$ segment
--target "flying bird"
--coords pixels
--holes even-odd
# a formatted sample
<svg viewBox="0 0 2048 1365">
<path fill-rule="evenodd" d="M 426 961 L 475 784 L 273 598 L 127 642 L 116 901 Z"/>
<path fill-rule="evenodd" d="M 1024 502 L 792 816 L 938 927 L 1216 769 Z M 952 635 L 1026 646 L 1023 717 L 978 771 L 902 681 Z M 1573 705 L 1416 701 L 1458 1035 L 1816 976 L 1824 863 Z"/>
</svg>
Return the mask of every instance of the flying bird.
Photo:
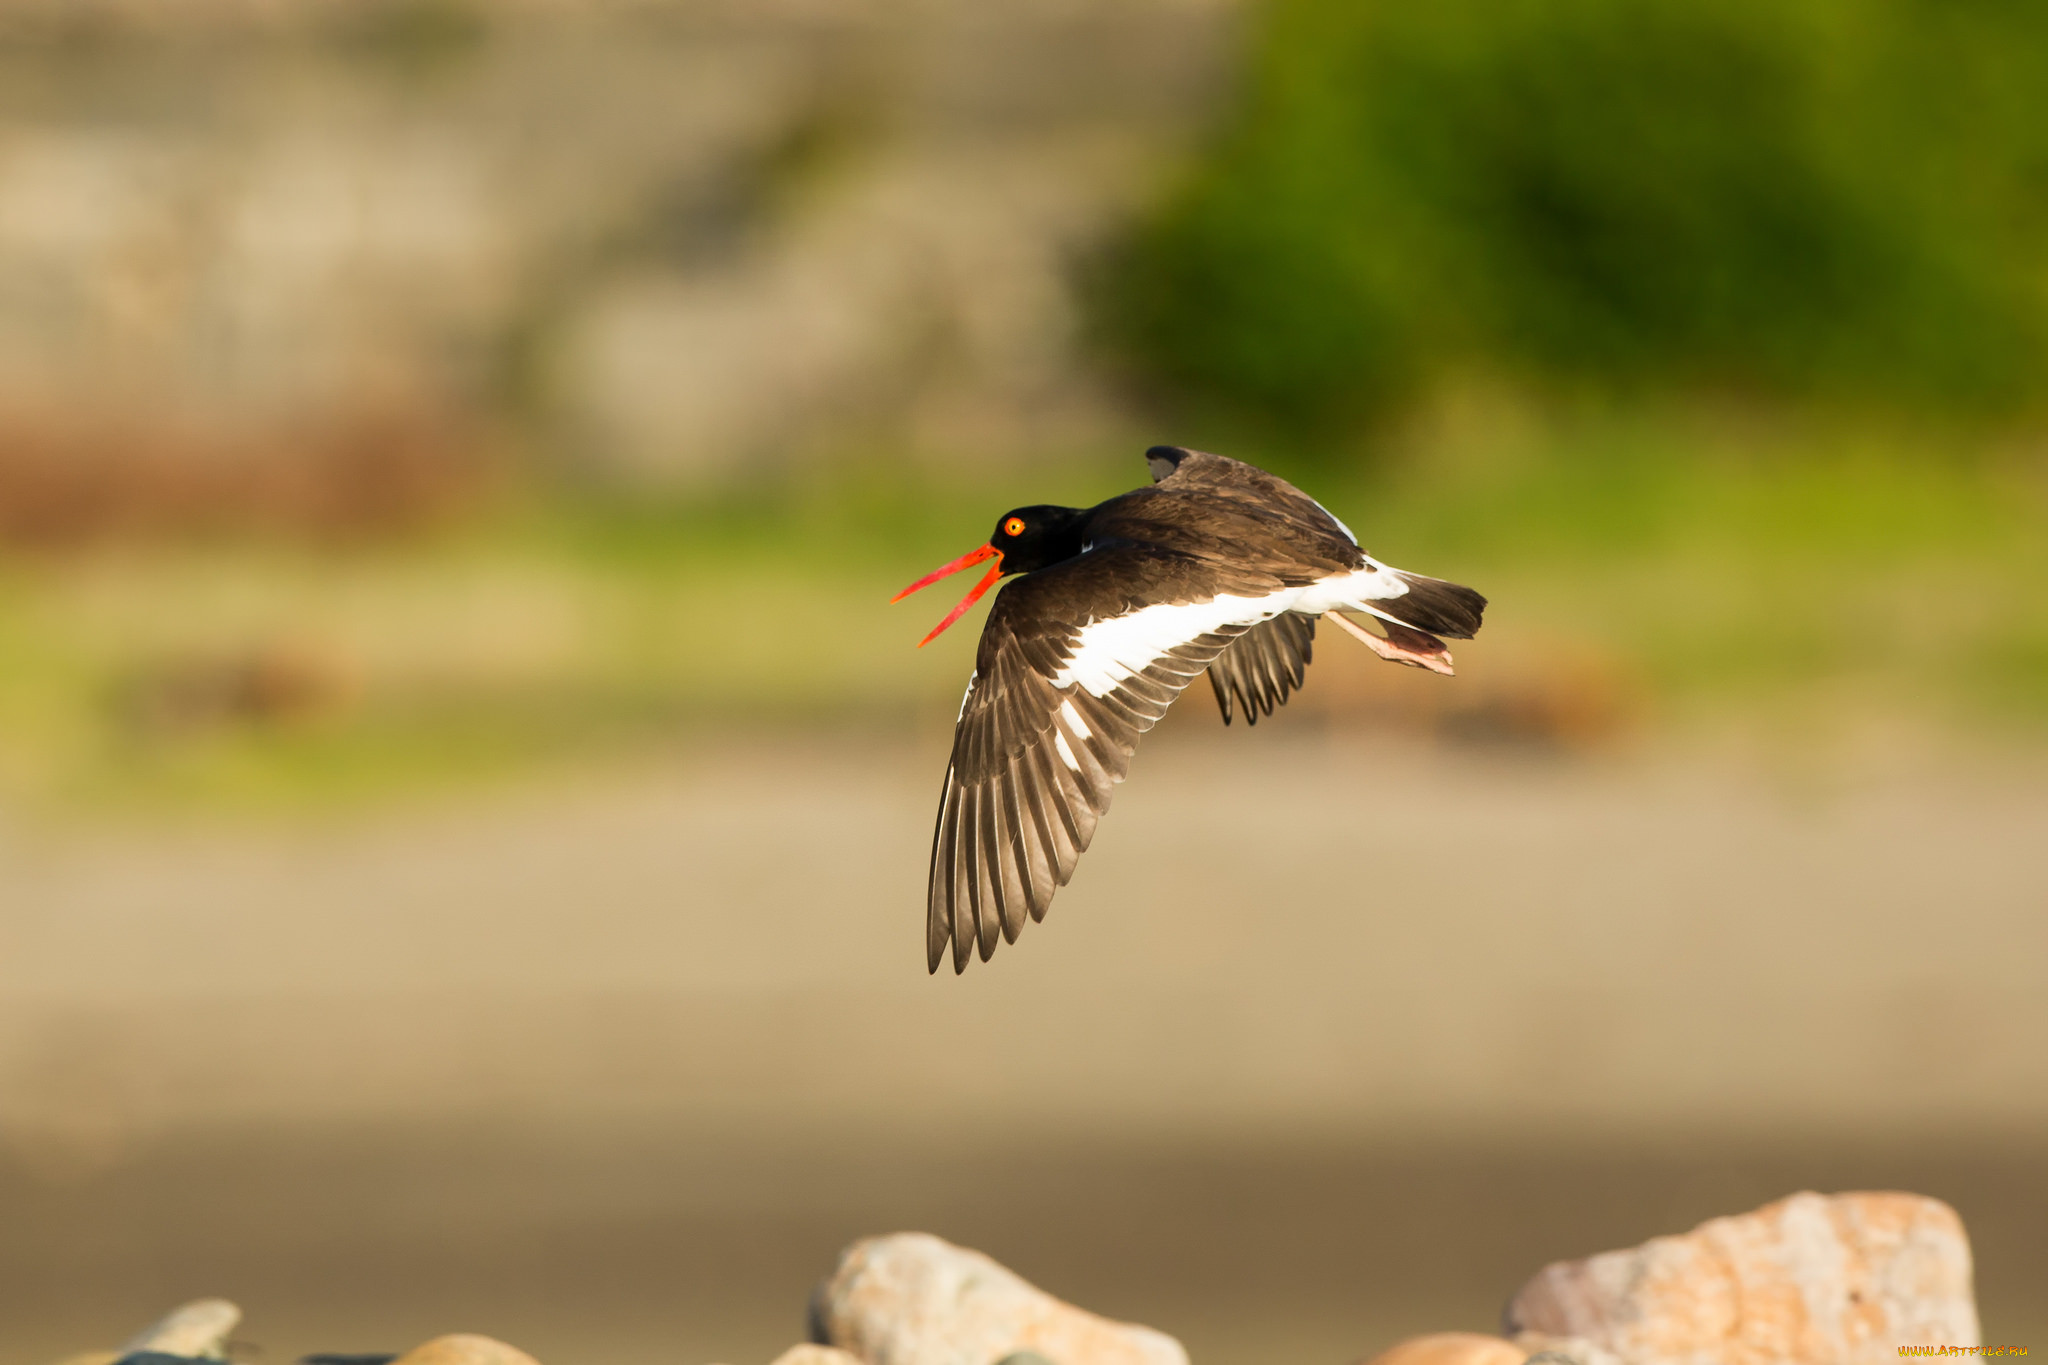
<svg viewBox="0 0 2048 1365">
<path fill-rule="evenodd" d="M 1236 709 L 1252 725 L 1302 685 L 1318 618 L 1327 618 L 1390 661 L 1450 674 L 1453 662 L 1443 638 L 1469 638 L 1479 629 L 1486 599 L 1470 588 L 1393 568 L 1362 550 L 1350 529 L 1293 485 L 1248 463 L 1179 447 L 1155 446 L 1146 453 L 1154 483 L 1087 508 L 1027 505 L 1003 514 L 988 542 L 906 587 L 892 602 L 975 564 L 990 565 L 981 581 L 919 644 L 927 643 L 959 619 L 999 578 L 1014 575 L 991 604 L 959 715 L 936 820 L 928 888 L 928 969 L 935 973 L 950 947 L 956 973 L 1043 916 L 1057 888 L 1068 882 L 1139 742 L 1184 688 L 1206 669 L 1226 725 Z M 1366 631 L 1339 610 L 1373 617 L 1381 633 Z"/>
</svg>

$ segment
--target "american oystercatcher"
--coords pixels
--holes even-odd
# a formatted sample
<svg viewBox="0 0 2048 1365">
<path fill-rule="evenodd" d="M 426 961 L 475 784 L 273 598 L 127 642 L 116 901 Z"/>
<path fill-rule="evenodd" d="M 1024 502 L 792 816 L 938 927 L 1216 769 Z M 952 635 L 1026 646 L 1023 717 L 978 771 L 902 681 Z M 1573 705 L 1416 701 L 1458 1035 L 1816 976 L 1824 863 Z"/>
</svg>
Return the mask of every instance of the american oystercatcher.
<svg viewBox="0 0 2048 1365">
<path fill-rule="evenodd" d="M 1387 660 L 1449 674 L 1453 663 L 1442 637 L 1469 638 L 1479 629 L 1486 599 L 1470 588 L 1397 570 L 1366 554 L 1345 524 L 1286 481 L 1241 461 L 1177 447 L 1157 446 L 1146 452 L 1154 483 L 1088 508 L 1029 505 L 1002 515 L 989 542 L 906 587 L 892 602 L 976 563 L 991 565 L 976 587 L 919 643 L 927 643 L 961 617 L 1000 577 L 1015 575 L 990 608 L 959 715 L 937 817 L 928 885 L 928 968 L 935 973 L 950 941 L 955 972 L 963 972 L 975 947 L 986 961 L 1001 938 L 1014 943 L 1027 917 L 1041 920 L 1057 888 L 1069 880 L 1139 742 L 1194 677 L 1207 670 L 1226 725 L 1237 708 L 1252 725 L 1302 685 L 1318 617 L 1325 616 Z M 1375 618 L 1383 634 L 1370 633 L 1338 612 L 1351 609 Z"/>
</svg>

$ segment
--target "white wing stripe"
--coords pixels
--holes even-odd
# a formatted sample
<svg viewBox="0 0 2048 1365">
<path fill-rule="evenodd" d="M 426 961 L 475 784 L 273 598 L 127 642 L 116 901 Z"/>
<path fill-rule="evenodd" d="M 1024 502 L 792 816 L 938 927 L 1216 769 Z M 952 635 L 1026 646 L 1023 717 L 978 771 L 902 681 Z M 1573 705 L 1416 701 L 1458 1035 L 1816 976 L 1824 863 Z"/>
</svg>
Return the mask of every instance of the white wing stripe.
<svg viewBox="0 0 2048 1365">
<path fill-rule="evenodd" d="M 1050 682 L 1062 692 L 1078 685 L 1097 698 L 1108 694 L 1127 678 L 1144 670 L 1172 649 L 1229 624 L 1255 624 L 1291 609 L 1316 616 L 1340 606 L 1369 611 L 1368 603 L 1402 597 L 1410 586 L 1389 566 L 1375 564 L 1369 568 L 1329 576 L 1313 584 L 1258 597 L 1221 595 L 1203 602 L 1149 605 L 1123 615 L 1089 622 L 1075 634 L 1073 652 Z M 1084 735 L 1087 731 L 1068 704 L 1068 720 Z"/>
<path fill-rule="evenodd" d="M 1092 621 L 1077 632 L 1072 653 L 1050 682 L 1063 691 L 1077 684 L 1097 698 L 1111 693 L 1121 681 L 1147 668 L 1168 651 L 1229 624 L 1254 624 L 1292 608 L 1307 589 L 1290 588 L 1262 597 L 1222 595 L 1201 603 L 1155 604 L 1116 617 Z"/>
<path fill-rule="evenodd" d="M 1376 563 L 1373 567 L 1325 578 L 1303 590 L 1294 609 L 1306 613 L 1321 614 L 1337 607 L 1351 607 L 1364 610 L 1364 602 L 1387 600 L 1405 595 L 1409 590 L 1408 585 L 1394 569 Z"/>
</svg>

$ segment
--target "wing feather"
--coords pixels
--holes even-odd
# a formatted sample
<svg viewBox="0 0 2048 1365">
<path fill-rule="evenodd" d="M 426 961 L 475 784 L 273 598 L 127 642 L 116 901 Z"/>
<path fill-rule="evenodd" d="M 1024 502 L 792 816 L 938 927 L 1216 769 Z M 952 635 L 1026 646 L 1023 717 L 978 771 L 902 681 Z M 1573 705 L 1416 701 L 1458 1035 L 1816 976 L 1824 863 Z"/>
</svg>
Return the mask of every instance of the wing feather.
<svg viewBox="0 0 2048 1365">
<path fill-rule="evenodd" d="M 980 956 L 985 961 L 991 956 L 1001 932 L 1000 883 L 1000 859 L 1002 842 L 997 833 L 994 785 L 985 782 L 975 788 L 973 800 L 976 819 L 973 827 L 975 837 L 970 845 L 974 871 L 974 906 Z"/>
<path fill-rule="evenodd" d="M 949 812 L 949 857 L 947 866 L 939 870 L 949 893 L 950 914 L 946 919 L 953 946 L 953 956 L 956 973 L 963 971 L 975 938 L 971 838 L 963 848 L 961 834 L 972 829 L 971 800 L 974 788 L 962 786 L 955 789 Z"/>
<path fill-rule="evenodd" d="M 941 798 L 935 824 L 931 862 L 928 877 L 930 886 L 937 887 L 943 874 L 949 876 L 953 861 L 955 825 L 946 818 L 955 801 L 954 764 L 949 761 L 942 785 Z M 928 971 L 935 972 L 943 959 L 951 936 L 951 925 L 934 915 L 928 915 L 927 934 Z"/>
<path fill-rule="evenodd" d="M 1290 611 L 1256 625 L 1232 642 L 1209 667 L 1208 675 L 1225 723 L 1230 724 L 1234 710 L 1240 710 L 1249 726 L 1262 716 L 1272 714 L 1305 681 L 1306 669 L 1312 657 L 1315 617 Z"/>
<path fill-rule="evenodd" d="M 1144 733 L 1155 725 L 1179 694 L 1262 616 L 1255 603 L 1282 586 L 1269 578 L 1161 554 L 1152 546 L 1105 549 L 1011 581 L 997 596 L 984 628 L 974 676 L 963 703 L 934 835 L 927 917 L 927 962 L 935 972 L 950 942 L 956 973 L 977 954 L 985 960 L 1000 940 L 1014 942 L 1027 920 L 1041 920 L 1058 887 L 1068 883 Z M 1167 640 L 1173 629 L 1103 634 L 1094 628 L 1162 603 L 1190 603 L 1189 638 Z M 1070 668 L 1080 652 L 1093 649 L 1088 670 Z M 1216 621 L 1234 611 L 1247 619 Z"/>
<path fill-rule="evenodd" d="M 999 843 L 999 864 L 1002 875 L 1002 894 L 997 905 L 1004 941 L 1014 943 L 1027 915 L 1032 892 L 1029 882 L 1029 860 L 1025 847 L 1026 829 L 1022 806 L 1016 790 L 1016 762 L 1013 754 L 1006 762 L 997 780 L 996 791 L 1000 798 Z"/>
</svg>

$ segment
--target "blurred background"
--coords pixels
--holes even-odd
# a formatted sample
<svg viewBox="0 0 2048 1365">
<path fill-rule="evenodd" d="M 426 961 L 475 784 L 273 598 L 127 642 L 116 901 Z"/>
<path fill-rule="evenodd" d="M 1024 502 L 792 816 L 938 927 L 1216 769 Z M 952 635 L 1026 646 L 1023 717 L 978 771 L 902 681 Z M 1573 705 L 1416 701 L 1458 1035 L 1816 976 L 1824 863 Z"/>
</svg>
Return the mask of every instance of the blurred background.
<svg viewBox="0 0 2048 1365">
<path fill-rule="evenodd" d="M 238 1298 L 256 1365 L 483 1330 L 556 1362 L 764 1361 L 800 1335 L 805 1293 L 851 1237 L 914 1226 L 976 1246 L 1079 1304 L 1175 1332 L 1205 1362 L 1355 1359 L 1407 1331 L 1487 1327 L 1528 1273 L 1807 1188 L 1902 1187 L 1949 1198 L 1973 1232 L 1987 1341 L 2048 1340 L 2048 1331 L 2048 63 L 2048 10 L 1972 0 L 1442 0 L 1428 7 L 1318 0 L 901 0 L 501 0 L 4 0 L 0 28 L 0 1359 L 24 1365 L 119 1341 L 183 1297 Z M 1257 731 L 1221 727 L 1201 686 L 1162 725 L 1049 921 L 962 979 L 924 975 L 920 916 L 932 801 L 978 619 L 916 651 L 947 601 L 886 598 L 1023 502 L 1088 503 L 1138 483 L 1157 440 L 1247 457 L 1301 482 L 1393 563 L 1477 585 L 1493 604 L 1454 681 L 1392 668 L 1327 637 L 1303 695 Z"/>
</svg>

